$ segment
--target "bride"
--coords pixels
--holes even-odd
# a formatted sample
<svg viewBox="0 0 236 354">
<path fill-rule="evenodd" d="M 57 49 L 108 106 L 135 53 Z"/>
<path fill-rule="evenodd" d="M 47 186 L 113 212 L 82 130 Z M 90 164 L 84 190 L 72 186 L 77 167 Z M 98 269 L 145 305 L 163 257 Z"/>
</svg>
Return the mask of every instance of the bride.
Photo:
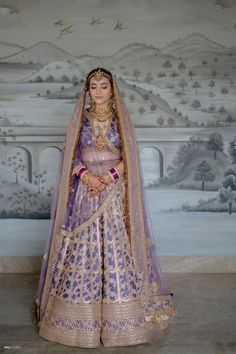
<svg viewBox="0 0 236 354">
<path fill-rule="evenodd" d="M 37 315 L 39 334 L 42 338 L 66 345 L 90 348 L 99 347 L 100 340 L 104 346 L 125 346 L 149 342 L 151 328 L 160 332 L 168 326 L 169 318 L 177 313 L 173 305 L 171 293 L 160 267 L 153 240 L 152 229 L 144 187 L 139 151 L 133 124 L 113 74 L 104 68 L 96 68 L 88 73 L 84 82 L 82 91 L 76 103 L 72 117 L 69 123 L 59 166 L 57 187 L 52 205 L 49 233 L 44 252 L 37 295 L 33 304 Z"/>
</svg>

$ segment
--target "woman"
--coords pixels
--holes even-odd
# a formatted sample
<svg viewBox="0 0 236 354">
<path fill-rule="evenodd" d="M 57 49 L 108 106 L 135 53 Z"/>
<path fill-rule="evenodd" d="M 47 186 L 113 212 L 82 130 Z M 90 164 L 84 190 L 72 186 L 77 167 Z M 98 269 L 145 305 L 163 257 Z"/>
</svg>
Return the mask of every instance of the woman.
<svg viewBox="0 0 236 354">
<path fill-rule="evenodd" d="M 100 340 L 104 346 L 124 346 L 145 343 L 150 340 L 150 328 L 163 329 L 168 326 L 169 316 L 177 313 L 172 302 L 172 295 L 161 272 L 153 241 L 152 231 L 144 187 L 138 147 L 134 127 L 114 77 L 111 72 L 103 68 L 96 68 L 88 74 L 67 130 L 58 176 L 58 188 L 55 193 L 51 214 L 51 224 L 43 258 L 37 297 L 35 299 L 40 337 L 67 345 L 90 348 L 99 347 Z"/>
</svg>

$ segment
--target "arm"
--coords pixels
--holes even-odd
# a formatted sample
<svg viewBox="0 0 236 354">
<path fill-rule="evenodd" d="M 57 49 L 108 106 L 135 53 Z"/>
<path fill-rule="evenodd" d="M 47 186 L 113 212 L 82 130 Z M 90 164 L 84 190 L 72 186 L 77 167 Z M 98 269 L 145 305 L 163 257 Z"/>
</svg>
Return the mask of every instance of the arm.
<svg viewBox="0 0 236 354">
<path fill-rule="evenodd" d="M 82 163 L 81 152 L 79 144 L 78 144 L 76 149 L 76 153 L 74 162 L 73 167 L 72 176 L 75 175 L 77 175 L 79 177 L 81 176 L 83 172 L 87 169 L 85 165 Z"/>
<path fill-rule="evenodd" d="M 72 176 L 75 175 L 81 179 L 89 188 L 92 188 L 96 190 L 102 190 L 104 187 L 104 183 L 101 182 L 100 179 L 87 169 L 87 167 L 83 164 L 81 154 L 81 150 L 79 145 L 78 143 L 76 150 L 75 158 L 73 166 Z"/>
<path fill-rule="evenodd" d="M 113 181 L 117 180 L 120 176 L 124 174 L 124 164 L 122 159 L 118 164 L 113 167 L 109 170 L 105 171 L 99 178 L 105 183 L 108 184 Z"/>
</svg>

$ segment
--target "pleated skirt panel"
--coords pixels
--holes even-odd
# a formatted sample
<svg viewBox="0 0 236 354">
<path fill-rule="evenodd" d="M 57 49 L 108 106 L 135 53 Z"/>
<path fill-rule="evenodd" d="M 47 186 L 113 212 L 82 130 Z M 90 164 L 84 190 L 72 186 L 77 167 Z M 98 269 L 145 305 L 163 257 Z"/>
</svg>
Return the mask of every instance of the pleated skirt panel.
<svg viewBox="0 0 236 354">
<path fill-rule="evenodd" d="M 135 268 L 131 253 L 130 243 L 125 226 L 124 201 L 125 187 L 123 177 L 107 187 L 106 196 L 90 198 L 85 183 L 79 183 L 74 206 L 70 219 L 71 230 L 60 229 L 63 242 L 55 272 L 46 309 L 39 328 L 39 335 L 44 338 L 67 345 L 90 348 L 99 346 L 100 341 L 105 346 L 121 346 L 138 344 L 148 342 L 148 337 L 144 313 L 139 290 L 137 286 Z M 86 213 L 91 216 L 81 223 L 81 219 Z M 81 208 L 86 208 L 81 214 Z"/>
</svg>

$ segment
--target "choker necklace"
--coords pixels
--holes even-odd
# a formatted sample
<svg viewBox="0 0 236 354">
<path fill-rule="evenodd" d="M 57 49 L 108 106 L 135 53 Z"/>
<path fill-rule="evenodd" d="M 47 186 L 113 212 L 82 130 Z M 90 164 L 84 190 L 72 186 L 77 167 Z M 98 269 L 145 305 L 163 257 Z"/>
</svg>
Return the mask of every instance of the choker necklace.
<svg viewBox="0 0 236 354">
<path fill-rule="evenodd" d="M 93 118 L 96 119 L 101 122 L 106 120 L 110 118 L 110 117 L 113 113 L 112 107 L 109 105 L 105 107 L 97 107 L 99 108 L 92 107 L 90 112 Z"/>
</svg>

